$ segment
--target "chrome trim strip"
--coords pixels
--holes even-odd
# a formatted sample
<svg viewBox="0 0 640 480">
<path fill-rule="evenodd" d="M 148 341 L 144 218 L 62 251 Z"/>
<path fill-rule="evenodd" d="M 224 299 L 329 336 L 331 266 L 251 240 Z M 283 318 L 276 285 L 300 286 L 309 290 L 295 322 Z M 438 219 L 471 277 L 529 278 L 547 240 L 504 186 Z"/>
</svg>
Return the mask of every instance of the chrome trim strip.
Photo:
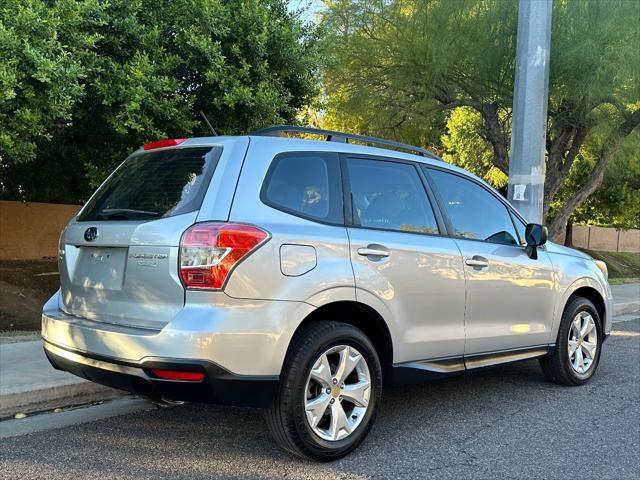
<svg viewBox="0 0 640 480">
<path fill-rule="evenodd" d="M 538 357 L 547 354 L 554 345 L 550 344 L 548 345 L 540 345 L 529 347 L 495 351 L 454 357 L 428 359 L 410 362 L 395 364 L 394 367 L 414 368 L 439 373 L 452 373 L 461 371 L 506 363 Z"/>
<path fill-rule="evenodd" d="M 414 362 L 406 364 L 402 364 L 403 367 L 415 368 L 440 373 L 448 373 L 460 371 L 464 371 L 465 367 L 464 362 L 462 357 L 455 357 L 455 358 L 439 360 L 430 360 L 418 362 Z"/>
<path fill-rule="evenodd" d="M 151 336 L 155 335 L 162 331 L 162 328 L 136 325 L 131 325 L 124 323 L 111 322 L 83 317 L 59 310 L 57 311 L 43 311 L 42 315 L 56 321 L 61 321 L 85 328 L 89 328 L 93 330 L 121 333 L 130 335 Z"/>
<path fill-rule="evenodd" d="M 543 347 L 522 349 L 481 355 L 468 357 L 465 357 L 465 365 L 468 370 L 488 366 L 496 365 L 543 356 L 548 353 L 549 349 L 548 345 Z"/>
</svg>

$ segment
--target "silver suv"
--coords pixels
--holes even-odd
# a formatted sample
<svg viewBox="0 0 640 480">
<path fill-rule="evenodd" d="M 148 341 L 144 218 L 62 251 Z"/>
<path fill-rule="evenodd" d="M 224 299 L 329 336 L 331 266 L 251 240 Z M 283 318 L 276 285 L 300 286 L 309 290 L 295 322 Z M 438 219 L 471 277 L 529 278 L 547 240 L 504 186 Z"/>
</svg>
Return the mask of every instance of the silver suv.
<svg viewBox="0 0 640 480">
<path fill-rule="evenodd" d="M 120 164 L 63 232 L 59 246 L 60 290 L 43 306 L 42 331 L 46 353 L 54 367 L 99 383 L 162 401 L 197 401 L 267 408 L 267 422 L 277 442 L 290 452 L 320 460 L 338 459 L 357 447 L 370 430 L 380 405 L 383 385 L 406 383 L 537 357 L 546 377 L 562 385 L 582 385 L 595 374 L 604 340 L 611 329 L 612 298 L 605 265 L 577 251 L 546 241 L 546 228 L 526 222 L 511 205 L 483 181 L 424 150 L 394 142 L 336 132 L 295 127 L 274 127 L 246 136 L 164 140 L 146 145 Z M 290 137 L 300 131 L 331 141 Z"/>
</svg>

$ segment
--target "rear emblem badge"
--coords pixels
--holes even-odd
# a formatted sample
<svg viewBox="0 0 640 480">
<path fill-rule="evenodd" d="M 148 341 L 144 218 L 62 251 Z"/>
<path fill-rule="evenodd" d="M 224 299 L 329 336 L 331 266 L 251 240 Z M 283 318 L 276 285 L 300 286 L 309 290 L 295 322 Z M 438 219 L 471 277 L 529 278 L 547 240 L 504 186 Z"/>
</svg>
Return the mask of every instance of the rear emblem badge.
<svg viewBox="0 0 640 480">
<path fill-rule="evenodd" d="M 98 236 L 98 231 L 96 227 L 89 227 L 84 233 L 84 239 L 89 242 L 95 240 Z"/>
</svg>

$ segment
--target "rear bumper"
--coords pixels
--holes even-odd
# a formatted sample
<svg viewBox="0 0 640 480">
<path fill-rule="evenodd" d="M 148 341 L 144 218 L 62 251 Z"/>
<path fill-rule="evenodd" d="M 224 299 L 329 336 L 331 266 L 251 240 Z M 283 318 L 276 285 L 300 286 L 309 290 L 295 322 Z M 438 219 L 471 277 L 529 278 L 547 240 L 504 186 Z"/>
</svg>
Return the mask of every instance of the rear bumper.
<svg viewBox="0 0 640 480">
<path fill-rule="evenodd" d="M 62 370 L 96 383 L 158 400 L 200 402 L 240 406 L 265 407 L 271 403 L 277 392 L 278 376 L 250 376 L 234 375 L 213 362 L 205 361 L 183 360 L 155 358 L 138 363 L 127 362 L 116 359 L 68 350 L 45 341 L 44 347 L 45 353 L 54 368 Z M 196 371 L 204 373 L 204 379 L 200 381 L 180 381 L 157 379 L 150 371 L 155 368 L 170 370 Z"/>
<path fill-rule="evenodd" d="M 174 318 L 161 329 L 150 329 L 127 325 L 128 319 L 120 319 L 120 324 L 70 315 L 61 309 L 60 293 L 56 293 L 45 305 L 42 314 L 42 337 L 48 343 L 73 352 L 79 352 L 93 358 L 117 359 L 125 364 L 139 367 L 151 359 L 173 359 L 193 363 L 209 362 L 236 376 L 247 377 L 279 376 L 290 341 L 298 325 L 316 307 L 302 302 L 234 299 L 221 292 L 197 292 L 187 292 L 187 303 Z"/>
</svg>

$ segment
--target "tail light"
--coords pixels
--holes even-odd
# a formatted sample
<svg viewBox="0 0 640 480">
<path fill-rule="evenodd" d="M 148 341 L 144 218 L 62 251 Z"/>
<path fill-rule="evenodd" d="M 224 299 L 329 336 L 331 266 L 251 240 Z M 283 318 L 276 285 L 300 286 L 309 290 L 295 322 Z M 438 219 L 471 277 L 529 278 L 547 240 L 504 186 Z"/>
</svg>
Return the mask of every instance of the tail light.
<svg viewBox="0 0 640 480">
<path fill-rule="evenodd" d="M 186 288 L 207 289 L 221 289 L 232 270 L 240 261 L 264 243 L 268 238 L 268 233 L 257 227 L 249 225 L 228 223 L 200 223 L 192 226 L 184 232 L 180 244 L 180 257 L 179 262 L 181 279 Z"/>
</svg>

